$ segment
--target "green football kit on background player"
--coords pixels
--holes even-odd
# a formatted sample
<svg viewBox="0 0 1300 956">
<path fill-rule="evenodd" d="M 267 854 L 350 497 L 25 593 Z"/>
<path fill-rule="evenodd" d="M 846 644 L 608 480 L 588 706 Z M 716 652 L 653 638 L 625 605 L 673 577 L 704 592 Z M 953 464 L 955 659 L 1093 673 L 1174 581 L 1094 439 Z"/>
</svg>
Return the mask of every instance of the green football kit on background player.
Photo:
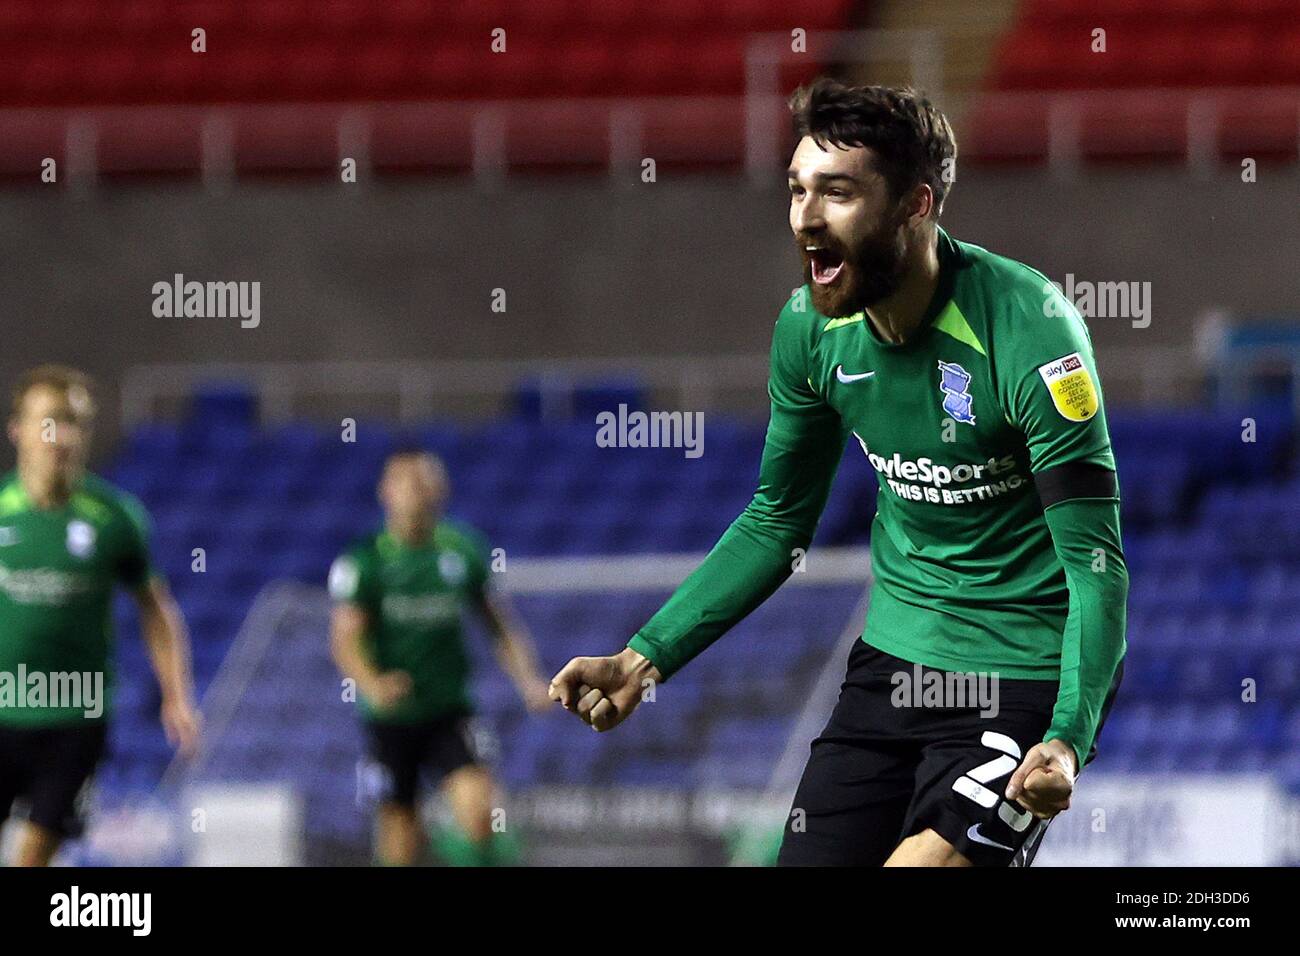
<svg viewBox="0 0 1300 956">
<path fill-rule="evenodd" d="M 481 605 L 489 574 L 485 547 L 472 531 L 445 521 L 438 524 L 427 542 L 417 546 L 407 545 L 386 531 L 370 536 L 335 561 L 330 573 L 330 593 L 335 600 L 355 603 L 367 611 L 371 622 L 364 641 L 374 666 L 381 671 L 404 671 L 413 679 L 412 691 L 392 709 L 379 711 L 363 698 L 360 702 L 364 718 L 373 723 L 413 724 L 472 709 L 469 691 L 469 659 L 463 637 L 463 608 Z"/>
<path fill-rule="evenodd" d="M 98 716 L 88 716 L 85 706 L 33 706 L 32 675 L 101 675 L 105 697 L 111 697 L 113 628 L 111 611 L 114 586 L 120 585 L 135 592 L 145 585 L 153 573 L 148 553 L 148 518 L 137 500 L 94 475 L 85 474 L 65 504 L 48 510 L 33 505 L 15 471 L 0 479 L 0 672 L 6 684 L 0 686 L 0 724 L 17 727 L 51 727 L 104 719 L 110 701 L 106 700 Z M 19 674 L 27 674 L 26 689 L 20 694 L 17 684 Z"/>
</svg>

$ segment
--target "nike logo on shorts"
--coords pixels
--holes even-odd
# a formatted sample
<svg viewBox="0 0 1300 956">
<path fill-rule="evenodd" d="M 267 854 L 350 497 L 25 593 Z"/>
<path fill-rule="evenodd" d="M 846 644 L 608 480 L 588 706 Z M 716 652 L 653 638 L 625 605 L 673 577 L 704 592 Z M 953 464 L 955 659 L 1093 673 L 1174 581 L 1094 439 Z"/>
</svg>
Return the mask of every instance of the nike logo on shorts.
<svg viewBox="0 0 1300 956">
<path fill-rule="evenodd" d="M 982 835 L 979 831 L 979 823 L 969 827 L 967 833 L 968 838 L 978 843 L 1006 850 L 1011 852 L 1015 852 L 1014 848 L 997 842 Z"/>
</svg>

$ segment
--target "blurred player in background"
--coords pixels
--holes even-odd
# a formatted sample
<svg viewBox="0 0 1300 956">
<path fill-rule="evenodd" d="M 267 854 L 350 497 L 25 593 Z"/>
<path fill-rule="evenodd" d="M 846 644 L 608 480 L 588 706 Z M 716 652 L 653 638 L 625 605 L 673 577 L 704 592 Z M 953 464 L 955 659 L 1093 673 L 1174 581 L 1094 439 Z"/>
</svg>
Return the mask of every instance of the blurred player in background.
<svg viewBox="0 0 1300 956">
<path fill-rule="evenodd" d="M 332 653 L 342 675 L 355 681 L 373 760 L 382 778 L 377 825 L 377 859 L 384 865 L 415 865 L 424 846 L 417 805 L 418 785 L 422 769 L 439 780 L 461 833 L 445 835 L 439 852 L 450 864 L 471 865 L 512 862 L 513 845 L 492 830 L 495 782 L 478 753 L 471 727 L 470 668 L 462 631 L 462 613 L 467 607 L 480 614 L 493 634 L 498 660 L 532 713 L 549 708 L 545 680 L 538 670 L 532 644 L 503 597 L 491 589 L 487 550 L 475 532 L 441 518 L 450 490 L 442 461 L 424 450 L 401 450 L 387 458 L 377 493 L 385 514 L 385 529 L 365 538 L 333 563 L 328 584 L 335 603 L 332 619 Z"/>
<path fill-rule="evenodd" d="M 790 221 L 807 280 L 778 315 L 771 352 L 771 412 L 757 494 L 706 559 L 618 656 L 574 659 L 555 678 L 551 693 L 599 731 L 617 725 L 638 704 L 644 680 L 665 680 L 779 588 L 812 538 L 848 438 L 856 438 L 878 476 L 879 498 L 871 535 L 874 582 L 864 635 L 853 647 L 839 701 L 805 768 L 779 855 L 783 864 L 1027 866 L 1050 817 L 1068 806 L 1075 777 L 1089 758 L 1122 674 L 1128 578 L 1120 543 L 1118 484 L 1088 332 L 1076 308 L 1036 270 L 950 237 L 937 223 L 955 172 L 956 143 L 944 114 L 913 91 L 818 81 L 791 98 L 797 146 L 789 169 Z M 993 708 L 945 697 L 937 704 L 896 696 L 900 678 L 951 688 L 967 673 L 996 684 Z"/>
<path fill-rule="evenodd" d="M 24 373 L 15 387 L 8 431 L 17 453 L 17 469 L 0 479 L 0 825 L 20 798 L 28 813 L 16 846 L 18 865 L 47 865 L 64 839 L 79 833 L 78 800 L 106 748 L 107 701 L 91 699 L 99 689 L 111 692 L 111 599 L 115 584 L 127 588 L 139 607 L 142 631 L 161 690 L 161 722 L 169 740 L 188 756 L 197 744 L 199 718 L 193 699 L 189 647 L 183 619 L 163 579 L 152 569 L 148 547 L 148 519 L 138 501 L 84 469 L 95 411 L 89 378 L 74 369 L 47 364 Z"/>
</svg>

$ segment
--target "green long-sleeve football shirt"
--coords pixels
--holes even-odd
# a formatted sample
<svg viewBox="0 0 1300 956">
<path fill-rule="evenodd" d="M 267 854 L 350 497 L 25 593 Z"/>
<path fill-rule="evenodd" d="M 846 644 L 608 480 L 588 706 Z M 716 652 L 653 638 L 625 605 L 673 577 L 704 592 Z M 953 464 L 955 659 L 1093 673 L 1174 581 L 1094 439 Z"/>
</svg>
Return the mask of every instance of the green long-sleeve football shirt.
<svg viewBox="0 0 1300 956">
<path fill-rule="evenodd" d="M 813 535 L 848 439 L 854 439 L 877 475 L 880 489 L 871 535 L 874 586 L 862 640 L 905 660 L 947 670 L 995 672 L 1003 679 L 1060 679 L 1060 691 L 1048 738 L 1060 737 L 1075 747 L 1081 767 L 1092 743 L 1103 701 L 1123 652 L 1127 574 L 1120 545 L 1117 497 L 1071 499 L 1043 508 L 1033 476 L 1074 462 L 1115 469 L 1089 335 L 1079 312 L 1041 273 L 938 230 L 939 285 L 919 332 L 902 345 L 881 340 L 863 314 L 831 319 L 813 310 L 807 286 L 797 291 L 781 311 L 773 337 L 769 385 L 771 412 L 756 494 L 700 566 L 628 644 L 651 660 L 666 678 L 712 643 L 781 586 Z"/>
<path fill-rule="evenodd" d="M 83 691 L 69 692 L 97 677 L 109 699 L 113 689 L 112 647 L 115 639 L 110 606 L 116 585 L 138 592 L 156 572 L 149 559 L 149 519 L 137 499 L 90 473 L 83 476 L 67 503 L 55 508 L 38 508 L 29 498 L 16 472 L 0 477 L 0 726 L 37 727 L 60 726 L 104 718 L 111 700 L 97 701 L 98 715 L 89 717 Z"/>
<path fill-rule="evenodd" d="M 362 645 L 378 670 L 407 672 L 413 683 L 409 694 L 391 708 L 381 710 L 364 696 L 359 699 L 362 718 L 375 724 L 407 724 L 420 723 L 471 710 L 470 660 L 464 637 L 463 619 L 466 608 L 476 609 L 483 604 L 490 576 L 487 546 L 473 528 L 442 519 L 424 543 L 412 546 L 384 530 L 367 536 L 335 560 L 329 573 L 329 591 L 335 602 L 354 604 L 366 612 L 369 621 Z"/>
</svg>

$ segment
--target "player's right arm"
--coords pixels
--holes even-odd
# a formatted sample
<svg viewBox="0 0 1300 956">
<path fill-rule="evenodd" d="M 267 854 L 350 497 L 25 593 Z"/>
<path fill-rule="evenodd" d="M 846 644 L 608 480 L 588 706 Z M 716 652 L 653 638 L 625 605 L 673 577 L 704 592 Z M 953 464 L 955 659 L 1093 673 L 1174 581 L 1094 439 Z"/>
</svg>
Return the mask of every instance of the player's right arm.
<svg viewBox="0 0 1300 956">
<path fill-rule="evenodd" d="M 365 602 L 363 573 L 359 562 L 352 555 L 344 555 L 336 560 L 330 570 L 329 591 L 335 602 L 331 614 L 331 655 L 341 674 L 354 681 L 358 692 L 378 710 L 390 708 L 400 701 L 411 689 L 411 677 L 403 671 L 381 671 L 375 666 L 366 648 L 366 637 L 371 625 L 370 613 Z"/>
<path fill-rule="evenodd" d="M 767 599 L 789 576 L 811 542 L 849 434 L 837 412 L 825 402 L 810 383 L 809 362 L 817 315 L 806 304 L 801 311 L 796 305 L 807 298 L 801 291 L 782 309 L 773 337 L 769 383 L 771 410 L 757 488 L 752 499 L 699 566 L 663 606 L 633 637 L 624 651 L 610 657 L 574 658 L 552 680 L 550 695 L 598 730 L 609 729 L 625 718 L 638 703 L 647 681 L 664 681 Z"/>
</svg>

